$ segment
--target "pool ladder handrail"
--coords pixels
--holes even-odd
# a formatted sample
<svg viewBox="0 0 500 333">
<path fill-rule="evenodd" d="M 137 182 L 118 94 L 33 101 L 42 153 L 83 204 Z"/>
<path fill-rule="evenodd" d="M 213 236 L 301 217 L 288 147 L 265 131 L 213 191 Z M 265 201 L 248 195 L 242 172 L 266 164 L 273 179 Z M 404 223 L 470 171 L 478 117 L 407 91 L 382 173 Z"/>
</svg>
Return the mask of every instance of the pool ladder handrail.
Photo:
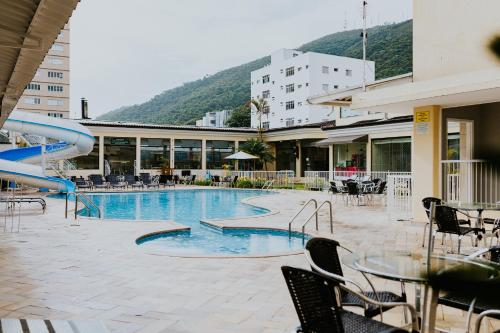
<svg viewBox="0 0 500 333">
<path fill-rule="evenodd" d="M 262 190 L 270 190 L 273 186 L 274 180 L 269 180 L 265 182 L 262 188 Z"/>
<path fill-rule="evenodd" d="M 292 230 L 292 224 L 294 221 L 305 208 L 312 202 L 314 203 L 315 211 L 317 213 L 318 203 L 316 199 L 309 199 L 306 203 L 305 202 L 296 214 L 295 214 L 289 222 L 288 226 L 289 232 L 289 238 L 291 238 Z M 316 224 L 318 224 L 318 216 L 316 216 Z"/>
<path fill-rule="evenodd" d="M 316 216 L 316 231 L 319 231 L 318 217 L 318 213 L 321 208 L 326 204 L 328 204 L 330 209 L 329 208 L 330 228 L 331 234 L 333 234 L 333 205 L 331 201 L 329 200 L 324 200 L 316 209 L 313 213 L 303 224 L 301 229 L 302 231 L 302 236 L 304 241 L 305 237 L 305 228 L 308 223 L 309 223 L 313 216 Z"/>
<path fill-rule="evenodd" d="M 81 192 L 77 193 L 75 193 L 75 209 L 74 216 L 75 220 L 77 219 L 78 207 L 79 197 L 84 198 L 87 202 L 83 201 L 85 200 L 80 200 L 84 205 L 87 209 L 88 213 L 88 217 L 90 217 L 90 212 L 91 208 L 93 208 L 97 211 L 99 220 L 101 217 L 101 211 L 99 207 L 94 203 L 90 197 L 85 194 Z"/>
</svg>

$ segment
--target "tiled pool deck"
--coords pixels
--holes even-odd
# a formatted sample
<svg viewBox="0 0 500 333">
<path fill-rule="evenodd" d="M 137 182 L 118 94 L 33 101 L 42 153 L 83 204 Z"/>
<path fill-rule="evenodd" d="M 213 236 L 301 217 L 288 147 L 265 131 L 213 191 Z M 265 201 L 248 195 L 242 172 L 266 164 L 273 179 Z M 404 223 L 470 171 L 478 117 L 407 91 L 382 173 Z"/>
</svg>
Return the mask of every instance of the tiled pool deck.
<svg viewBox="0 0 500 333">
<path fill-rule="evenodd" d="M 25 210 L 19 233 L 0 232 L 0 318 L 92 319 L 101 321 L 113 332 L 289 332 L 298 322 L 280 270 L 281 265 L 307 267 L 303 255 L 262 258 L 182 258 L 150 254 L 135 244 L 135 239 L 144 234 L 181 227 L 173 222 L 104 222 L 79 219 L 76 227 L 72 218 L 64 219 L 64 200 L 48 199 L 48 211 L 43 215 L 37 206 Z M 410 250 L 420 248 L 423 223 L 397 221 L 397 214 L 388 214 L 382 205 L 371 207 L 346 207 L 339 201 L 334 208 L 334 238 L 355 251 L 375 249 Z M 287 229 L 288 222 L 303 202 L 310 198 L 331 199 L 325 192 L 283 191 L 278 195 L 253 198 L 248 202 L 279 212 L 263 217 L 211 222 L 226 226 L 273 227 Z M 465 318 L 462 312 L 444 308 L 444 321 L 438 308 L 438 326 L 462 328 Z M 320 235 L 331 238 L 326 210 L 320 216 Z M 391 310 L 385 319 L 396 325 L 402 317 L 401 310 Z M 377 286 L 398 291 L 399 284 L 375 279 Z M 361 281 L 360 274 L 347 270 L 346 275 L 352 275 Z M 413 299 L 413 288 L 408 286 L 409 298 Z M 466 238 L 464 252 L 468 251 L 469 242 Z M 313 223 L 307 230 L 313 231 Z"/>
</svg>

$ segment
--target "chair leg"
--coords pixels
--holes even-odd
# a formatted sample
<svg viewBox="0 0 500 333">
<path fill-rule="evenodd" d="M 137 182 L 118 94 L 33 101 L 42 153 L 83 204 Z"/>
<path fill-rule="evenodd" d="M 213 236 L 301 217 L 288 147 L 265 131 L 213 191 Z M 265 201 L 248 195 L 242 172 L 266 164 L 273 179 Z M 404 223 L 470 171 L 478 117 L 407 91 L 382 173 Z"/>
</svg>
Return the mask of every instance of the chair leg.
<svg viewBox="0 0 500 333">
<path fill-rule="evenodd" d="M 460 254 L 461 250 L 461 246 L 462 236 L 458 236 L 458 248 L 457 253 Z"/>
<path fill-rule="evenodd" d="M 442 236 L 442 241 L 441 245 L 444 245 L 445 241 L 446 234 L 444 232 Z"/>
<path fill-rule="evenodd" d="M 432 253 L 434 250 L 434 246 L 435 242 L 436 232 L 434 231 L 432 235 L 432 239 L 431 250 Z"/>
<path fill-rule="evenodd" d="M 423 238 L 422 245 L 423 249 L 425 246 L 425 241 L 427 230 L 427 226 L 428 228 L 429 223 L 426 223 L 424 227 Z"/>
</svg>

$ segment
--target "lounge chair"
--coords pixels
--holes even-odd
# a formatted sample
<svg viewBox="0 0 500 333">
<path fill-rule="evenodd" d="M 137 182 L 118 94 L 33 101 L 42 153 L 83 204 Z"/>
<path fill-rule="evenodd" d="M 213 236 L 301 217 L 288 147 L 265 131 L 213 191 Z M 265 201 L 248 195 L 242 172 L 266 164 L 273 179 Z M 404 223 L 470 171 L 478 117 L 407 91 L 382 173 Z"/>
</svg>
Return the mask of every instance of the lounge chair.
<svg viewBox="0 0 500 333">
<path fill-rule="evenodd" d="M 132 175 L 125 175 L 125 182 L 127 183 L 127 187 L 131 187 L 132 189 L 139 188 L 143 188 L 144 186 L 142 182 L 136 179 L 136 176 Z"/>
<path fill-rule="evenodd" d="M 126 189 L 127 185 L 127 183 L 123 181 L 116 175 L 108 175 L 106 178 L 112 188 L 119 188 Z"/>
<path fill-rule="evenodd" d="M 185 180 L 184 184 L 189 185 L 194 185 L 195 179 L 196 179 L 196 175 L 192 175 L 190 176 Z"/>
<path fill-rule="evenodd" d="M 140 176 L 140 178 L 144 186 L 145 186 L 148 188 L 159 188 L 159 181 L 158 177 L 150 177 L 152 176 L 148 173 L 141 173 Z"/>
<path fill-rule="evenodd" d="M 95 174 L 91 174 L 93 175 L 89 175 L 89 179 L 92 183 L 93 187 L 96 189 L 105 189 L 109 188 L 109 183 L 105 181 L 101 175 Z"/>
<path fill-rule="evenodd" d="M 165 186 L 163 187 L 171 186 L 175 187 L 175 183 L 173 180 L 173 175 L 160 175 L 159 178 L 159 184 Z"/>
<path fill-rule="evenodd" d="M 81 177 L 76 179 L 75 180 L 75 184 L 78 190 L 83 189 L 87 189 L 91 190 L 92 188 L 92 184 L 88 181 Z"/>
</svg>

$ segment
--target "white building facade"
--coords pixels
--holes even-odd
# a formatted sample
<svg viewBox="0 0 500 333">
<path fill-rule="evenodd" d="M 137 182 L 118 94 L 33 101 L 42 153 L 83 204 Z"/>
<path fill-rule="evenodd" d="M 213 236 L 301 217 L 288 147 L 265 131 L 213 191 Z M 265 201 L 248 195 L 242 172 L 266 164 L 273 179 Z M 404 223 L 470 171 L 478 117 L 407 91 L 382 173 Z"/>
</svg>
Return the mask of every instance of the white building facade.
<svg viewBox="0 0 500 333">
<path fill-rule="evenodd" d="M 211 112 L 207 112 L 204 117 L 200 120 L 196 121 L 196 126 L 210 127 L 214 127 L 219 128 L 226 127 L 226 122 L 231 114 L 231 110 L 221 110 L 223 111 Z"/>
<path fill-rule="evenodd" d="M 251 98 L 257 100 L 261 98 L 266 99 L 268 106 L 261 117 L 262 127 L 266 129 L 297 126 L 333 120 L 341 116 L 340 109 L 327 106 L 310 105 L 307 101 L 308 97 L 331 91 L 340 90 L 362 84 L 363 80 L 363 60 L 312 52 L 304 53 L 300 51 L 288 49 L 281 49 L 271 54 L 271 64 L 251 72 Z M 371 61 L 366 61 L 366 82 L 373 82 L 375 78 L 375 63 Z M 259 118 L 256 112 L 252 110 L 251 125 L 254 129 L 259 126 Z"/>
</svg>

